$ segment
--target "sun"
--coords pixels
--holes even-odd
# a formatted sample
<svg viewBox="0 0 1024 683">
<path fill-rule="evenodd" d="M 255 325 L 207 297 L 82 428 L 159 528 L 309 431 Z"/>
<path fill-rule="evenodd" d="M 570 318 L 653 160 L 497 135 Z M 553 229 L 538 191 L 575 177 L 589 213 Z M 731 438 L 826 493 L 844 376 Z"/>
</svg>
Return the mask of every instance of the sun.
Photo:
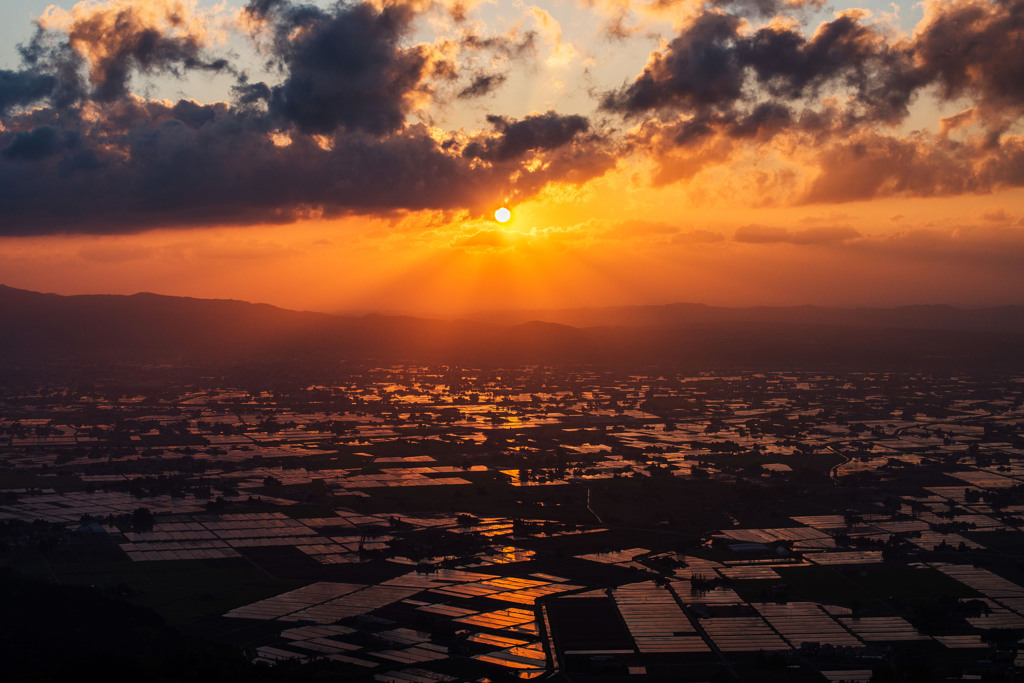
<svg viewBox="0 0 1024 683">
<path fill-rule="evenodd" d="M 508 222 L 511 218 L 511 213 L 509 209 L 505 207 L 502 207 L 496 210 L 494 215 L 496 220 L 501 223 Z"/>
</svg>

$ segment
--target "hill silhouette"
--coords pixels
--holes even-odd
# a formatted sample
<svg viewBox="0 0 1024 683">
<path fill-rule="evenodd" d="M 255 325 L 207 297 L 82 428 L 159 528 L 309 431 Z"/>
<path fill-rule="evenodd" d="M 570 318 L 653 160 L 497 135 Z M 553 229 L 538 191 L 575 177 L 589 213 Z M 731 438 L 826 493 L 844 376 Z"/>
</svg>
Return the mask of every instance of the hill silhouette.
<svg viewBox="0 0 1024 683">
<path fill-rule="evenodd" d="M 842 308 L 809 306 L 729 308 L 690 303 L 660 305 L 592 308 L 504 311 L 490 311 L 470 315 L 469 319 L 487 323 L 511 325 L 531 321 L 543 321 L 584 328 L 607 326 L 614 327 L 637 327 L 659 329 L 685 329 L 737 323 L 759 323 L 779 325 L 818 326 L 920 330 L 935 330 L 1010 333 L 1024 333 L 1024 306 L 1009 306 L 969 309 L 943 305 L 920 305 L 885 308 Z"/>
<path fill-rule="evenodd" d="M 325 357 L 345 359 L 422 360 L 484 356 L 524 361 L 533 356 L 556 360 L 579 350 L 578 331 L 564 326 L 532 323 L 508 327 L 470 321 L 447 321 L 384 315 L 346 316 L 288 310 L 273 306 L 234 300 L 212 300 L 141 293 L 132 295 L 87 295 L 65 296 L 27 291 L 0 285 L 0 352 L 14 358 L 61 358 L 104 361 L 205 360 L 258 358 Z"/>
<path fill-rule="evenodd" d="M 961 309 L 948 306 L 915 306 L 890 309 L 793 307 L 725 308 L 694 304 L 478 314 L 462 321 L 379 315 L 345 316 L 291 310 L 234 300 L 211 300 L 148 294 L 59 296 L 0 286 L 0 353 L 13 360 L 125 361 L 156 362 L 291 359 L 438 362 L 466 364 L 592 363 L 615 366 L 670 363 L 699 367 L 766 368 L 829 366 L 911 368 L 929 365 L 1002 369 L 1024 365 L 1018 352 L 1024 342 L 1024 307 Z"/>
</svg>

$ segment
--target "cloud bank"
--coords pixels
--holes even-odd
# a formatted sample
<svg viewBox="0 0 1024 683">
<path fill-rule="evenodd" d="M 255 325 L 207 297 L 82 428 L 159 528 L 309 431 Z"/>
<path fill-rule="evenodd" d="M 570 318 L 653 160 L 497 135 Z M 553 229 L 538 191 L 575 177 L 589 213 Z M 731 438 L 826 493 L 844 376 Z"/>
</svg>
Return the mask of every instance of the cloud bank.
<svg viewBox="0 0 1024 683">
<path fill-rule="evenodd" d="M 530 197 L 552 182 L 582 184 L 607 172 L 627 154 L 660 166 L 656 184 L 685 183 L 707 168 L 737 168 L 742 154 L 783 159 L 757 172 L 797 188 L 775 200 L 800 203 L 853 201 L 885 196 L 942 196 L 1024 186 L 1024 138 L 1020 126 L 1024 95 L 1024 0 L 934 0 L 924 3 L 925 17 L 911 34 L 900 34 L 859 10 L 846 10 L 813 27 L 807 20 L 823 3 L 797 0 L 728 0 L 659 2 L 658 12 L 675 14 L 678 31 L 650 55 L 644 69 L 618 87 L 592 89 L 592 111 L 572 114 L 554 109 L 517 116 L 489 110 L 481 130 L 438 130 L 423 113 L 428 106 L 495 106 L 512 68 L 536 58 L 535 34 L 516 28 L 489 34 L 467 18 L 473 7 L 416 0 L 339 3 L 325 9 L 288 0 L 254 0 L 233 14 L 199 10 L 189 0 L 109 1 L 48 10 L 21 49 L 22 67 L 0 72 L 0 235 L 135 232 L 157 227 L 288 222 L 302 217 L 428 209 L 463 210 L 479 216 L 496 203 Z M 148 99 L 132 90 L 139 77 L 181 76 L 192 73 L 218 74 L 235 80 L 229 101 L 208 104 Z M 225 46 L 224 33 L 242 33 L 260 47 L 276 79 L 253 80 Z M 961 112 L 944 118 L 935 130 L 906 130 L 914 108 L 925 96 Z M 736 239 L 804 243 L 843 241 L 851 235 L 798 233 L 776 234 L 742 229 Z M 459 33 L 421 41 L 425 18 L 440 13 Z M 566 52 L 578 53 L 551 24 Z"/>
<path fill-rule="evenodd" d="M 797 22 L 773 21 L 754 29 L 744 17 L 726 10 L 747 6 L 755 14 L 781 10 L 780 2 L 715 3 L 689 21 L 664 49 L 653 52 L 641 74 L 623 86 L 605 93 L 600 107 L 635 123 L 632 142 L 646 153 L 687 170 L 666 173 L 662 183 L 692 176 L 705 166 L 728 162 L 737 150 L 757 146 L 811 166 L 817 175 L 795 202 L 836 202 L 894 195 L 935 196 L 991 190 L 1024 184 L 1024 141 L 1019 126 L 1024 100 L 1024 54 L 1017 48 L 1024 37 L 1024 0 L 938 0 L 924 3 L 925 16 L 912 35 L 903 36 L 871 22 L 868 11 L 844 11 L 807 34 Z M 900 128 L 908 121 L 914 102 L 927 95 L 942 105 L 967 105 L 959 115 L 944 120 L 940 131 L 907 133 Z"/>
<path fill-rule="evenodd" d="M 252 82 L 225 58 L 217 58 L 190 5 L 174 0 L 146 4 L 118 1 L 77 7 L 73 12 L 41 18 L 34 39 L 22 48 L 24 69 L 0 72 L 0 187 L 0 235 L 26 235 L 65 232 L 130 233 L 156 227 L 284 222 L 307 216 L 423 209 L 466 209 L 479 212 L 499 200 L 531 195 L 552 180 L 581 182 L 610 168 L 615 160 L 594 140 L 586 117 L 549 112 L 523 118 L 493 117 L 493 129 L 446 137 L 409 117 L 418 98 L 431 96 L 437 83 L 461 79 L 459 67 L 435 44 L 408 45 L 415 19 L 424 9 L 410 3 L 340 3 L 327 10 L 282 0 L 252 0 L 235 23 L 249 27 L 283 77 L 278 83 Z M 166 102 L 142 98 L 129 91 L 133 76 L 200 70 L 238 74 L 231 103 Z M 479 96 L 501 85 L 499 76 L 468 74 L 460 98 Z M 464 41 L 461 50 L 522 52 L 502 36 Z"/>
</svg>

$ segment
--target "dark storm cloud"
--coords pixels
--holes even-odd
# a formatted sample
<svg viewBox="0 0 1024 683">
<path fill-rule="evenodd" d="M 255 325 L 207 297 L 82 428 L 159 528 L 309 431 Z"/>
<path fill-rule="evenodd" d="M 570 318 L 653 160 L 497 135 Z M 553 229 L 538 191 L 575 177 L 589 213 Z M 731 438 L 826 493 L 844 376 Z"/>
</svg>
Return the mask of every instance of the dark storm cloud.
<svg viewBox="0 0 1024 683">
<path fill-rule="evenodd" d="M 33 104 L 50 96 L 56 84 L 56 79 L 48 74 L 40 74 L 29 71 L 20 71 L 0 70 L 0 116 L 4 115 L 11 109 Z"/>
<path fill-rule="evenodd" d="M 296 136 L 290 144 L 278 146 L 269 139 L 266 119 L 242 115 L 224 104 L 209 105 L 181 102 L 174 106 L 123 101 L 109 117 L 88 130 L 84 136 L 106 141 L 103 148 L 90 149 L 92 164 L 73 166 L 77 150 L 58 142 L 65 133 L 46 128 L 28 133 L 0 133 L 0 187 L 0 230 L 7 235 L 60 232 L 72 226 L 76 232 L 130 232 L 152 227 L 225 223 L 284 222 L 308 215 L 330 216 L 348 212 L 432 208 L 453 209 L 487 205 L 498 192 L 530 195 L 551 180 L 600 168 L 592 158 L 566 156 L 566 162 L 550 171 L 520 174 L 514 185 L 507 179 L 518 166 L 513 162 L 476 170 L 459 155 L 448 153 L 418 126 L 408 126 L 402 134 L 380 138 L 364 132 L 334 135 L 327 150 L 306 136 Z M 495 137 L 496 148 L 509 148 Z M 504 123 L 515 131 L 516 122 Z"/>
<path fill-rule="evenodd" d="M 9 144 L 0 150 L 0 157 L 8 160 L 37 161 L 60 152 L 63 148 L 73 148 L 77 137 L 74 133 L 63 133 L 50 126 L 41 126 L 29 131 L 20 131 L 14 135 Z"/>
<path fill-rule="evenodd" d="M 266 83 L 260 82 L 250 84 L 244 75 L 232 89 L 236 106 L 242 109 L 258 109 L 267 107 L 272 97 L 272 90 Z"/>
<path fill-rule="evenodd" d="M 283 83 L 272 88 L 270 102 L 271 112 L 294 124 L 304 133 L 331 133 L 339 127 L 367 131 L 377 135 L 399 130 L 409 108 L 407 96 L 420 87 L 428 66 L 428 54 L 424 48 L 402 48 L 398 42 L 409 30 L 414 15 L 409 5 L 389 4 L 379 10 L 367 4 L 339 5 L 330 10 L 273 0 L 261 0 L 250 4 L 246 11 L 267 23 L 273 33 L 274 53 L 287 75 Z"/>
<path fill-rule="evenodd" d="M 905 116 L 910 98 L 925 79 L 914 69 L 911 52 L 890 45 L 873 28 L 863 25 L 856 16 L 844 15 L 822 25 L 809 40 L 799 30 L 769 26 L 744 35 L 742 19 L 735 16 L 711 12 L 702 14 L 676 37 L 663 52 L 654 53 L 644 72 L 631 83 L 604 96 L 603 108 L 632 117 L 646 116 L 653 112 L 672 116 L 677 112 L 707 113 L 716 112 L 738 120 L 738 111 L 755 96 L 751 89 L 757 88 L 771 99 L 774 106 L 818 95 L 827 86 L 839 86 L 856 96 L 856 100 L 872 120 L 893 121 Z"/>
<path fill-rule="evenodd" d="M 864 109 L 866 118 L 874 121 L 895 122 L 906 116 L 909 102 L 916 90 L 927 81 L 914 67 L 912 52 L 890 44 L 872 28 L 864 25 L 856 16 L 844 15 L 822 25 L 808 41 L 796 31 L 766 27 L 737 42 L 738 59 L 756 75 L 756 81 L 774 97 L 789 100 L 818 95 L 824 87 L 837 85 L 855 95 L 857 104 Z"/>
<path fill-rule="evenodd" d="M 654 128 L 650 130 L 671 139 L 673 146 L 687 147 L 699 144 L 709 137 L 719 134 L 724 134 L 731 138 L 739 139 L 750 138 L 769 138 L 790 126 L 794 120 L 793 112 L 785 105 L 773 102 L 765 102 L 757 105 L 749 112 L 734 111 L 720 112 L 704 111 L 690 118 L 661 127 Z"/>
<path fill-rule="evenodd" d="M 87 61 L 72 48 L 65 35 L 38 27 L 29 43 L 17 46 L 25 68 L 22 74 L 48 80 L 51 85 L 45 97 L 53 107 L 60 110 L 72 107 L 88 97 L 89 89 L 88 78 L 82 74 Z M 22 105 L 33 104 L 35 101 L 18 103 Z"/>
<path fill-rule="evenodd" d="M 308 137 L 296 134 L 290 144 L 277 145 L 270 139 L 268 118 L 252 116 L 223 104 L 204 105 L 183 101 L 173 105 L 125 100 L 110 106 L 108 116 L 86 127 L 80 138 L 104 141 L 104 145 L 85 149 L 74 131 L 42 126 L 28 132 L 0 132 L 0 232 L 10 235 L 72 231 L 103 233 L 132 232 L 153 227 L 264 222 L 287 222 L 307 215 L 330 216 L 352 212 L 409 209 L 455 209 L 487 206 L 497 193 L 527 197 L 552 180 L 581 182 L 610 168 L 615 159 L 590 148 L 556 150 L 546 169 L 527 173 L 514 158 L 495 162 L 490 169 L 473 168 L 461 155 L 447 151 L 418 126 L 408 126 L 401 134 L 378 137 L 365 132 L 336 134 L 325 148 Z M 491 146 L 510 155 L 511 145 L 496 132 Z M 557 140 L 541 137 L 528 144 L 554 144 Z M 520 130 L 514 121 L 503 121 L 505 129 Z M 508 180 L 517 169 L 516 182 Z"/>
<path fill-rule="evenodd" d="M 705 13 L 700 16 L 676 38 L 669 45 L 665 51 L 652 54 L 650 64 L 633 83 L 606 96 L 603 102 L 604 108 L 630 116 L 645 115 L 652 110 L 671 108 L 694 110 L 710 107 L 727 107 L 740 98 L 744 81 L 743 64 L 737 54 L 735 45 L 742 22 L 739 17 L 714 13 Z"/>
<path fill-rule="evenodd" d="M 475 141 L 466 146 L 462 156 L 500 162 L 519 158 L 532 151 L 556 149 L 569 143 L 579 134 L 589 130 L 589 122 L 585 117 L 574 115 L 560 115 L 553 111 L 549 111 L 543 114 L 530 115 L 518 121 L 494 115 L 486 117 L 498 134 L 482 141 Z"/>
</svg>

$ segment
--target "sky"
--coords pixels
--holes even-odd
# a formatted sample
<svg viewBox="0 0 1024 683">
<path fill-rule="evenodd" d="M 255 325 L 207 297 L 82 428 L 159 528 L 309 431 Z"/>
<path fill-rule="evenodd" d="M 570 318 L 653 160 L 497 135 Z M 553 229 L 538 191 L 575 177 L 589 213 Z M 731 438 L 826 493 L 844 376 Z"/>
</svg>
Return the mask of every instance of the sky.
<svg viewBox="0 0 1024 683">
<path fill-rule="evenodd" d="M 356 2 L 112 0 L 51 5 L 33 0 L 6 0 L 0 7 L 0 284 L 62 294 L 139 292 L 266 302 L 290 308 L 339 312 L 379 311 L 446 316 L 491 309 L 587 307 L 694 302 L 728 306 L 773 305 L 887 306 L 940 303 L 971 307 L 1024 303 L 1024 0 L 827 1 L 821 0 L 411 0 Z M 503 206 L 513 217 L 503 224 L 493 214 Z"/>
</svg>

